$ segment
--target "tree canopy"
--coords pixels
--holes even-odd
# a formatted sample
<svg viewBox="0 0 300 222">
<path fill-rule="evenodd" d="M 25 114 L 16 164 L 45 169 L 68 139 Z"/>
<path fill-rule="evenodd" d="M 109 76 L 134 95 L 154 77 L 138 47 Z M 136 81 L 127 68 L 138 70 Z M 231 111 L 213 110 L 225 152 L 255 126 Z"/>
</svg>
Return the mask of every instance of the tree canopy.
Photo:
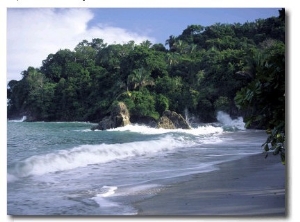
<svg viewBox="0 0 300 222">
<path fill-rule="evenodd" d="M 216 112 L 221 110 L 227 112 L 232 116 L 241 115 L 245 117 L 248 126 L 268 130 L 273 137 L 265 144 L 273 143 L 274 147 L 283 141 L 285 120 L 285 26 L 284 11 L 280 10 L 279 16 L 265 19 L 258 19 L 254 22 L 227 24 L 218 23 L 206 27 L 196 24 L 189 25 L 179 36 L 172 35 L 165 41 L 166 45 L 152 43 L 147 40 L 138 45 L 133 41 L 121 44 L 106 44 L 102 38 L 94 38 L 91 42 L 84 40 L 73 49 L 62 49 L 49 55 L 42 62 L 42 66 L 37 68 L 29 67 L 21 73 L 22 79 L 18 81 L 13 80 L 8 83 L 7 91 L 8 105 L 8 119 L 25 115 L 32 121 L 86 121 L 97 122 L 109 113 L 111 105 L 115 102 L 120 101 L 125 102 L 132 116 L 158 118 L 165 110 L 169 109 L 183 114 L 185 109 L 202 122 L 209 122 L 216 121 Z"/>
</svg>

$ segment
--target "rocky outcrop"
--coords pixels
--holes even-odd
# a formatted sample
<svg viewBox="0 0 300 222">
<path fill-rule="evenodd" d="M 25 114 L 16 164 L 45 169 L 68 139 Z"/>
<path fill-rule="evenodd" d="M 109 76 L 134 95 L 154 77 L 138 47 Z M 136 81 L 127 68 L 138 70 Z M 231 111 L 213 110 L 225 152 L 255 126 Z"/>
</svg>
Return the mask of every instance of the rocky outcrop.
<svg viewBox="0 0 300 222">
<path fill-rule="evenodd" d="M 157 126 L 157 120 L 155 118 L 147 116 L 137 116 L 131 115 L 130 117 L 130 121 L 132 124 L 136 124 L 143 125 L 153 128 L 156 128 Z"/>
<path fill-rule="evenodd" d="M 187 122 L 183 117 L 183 116 L 173 111 L 166 110 L 157 122 L 152 118 L 146 117 L 133 118 L 133 122 L 139 124 L 143 123 L 151 127 L 161 128 L 168 129 L 192 129 Z M 129 112 L 126 106 L 122 101 L 112 107 L 111 111 L 110 116 L 105 117 L 100 121 L 98 125 L 91 128 L 93 130 L 105 130 L 114 128 L 121 127 L 131 124 Z"/>
<path fill-rule="evenodd" d="M 191 129 L 191 128 L 187 122 L 182 116 L 181 114 L 175 113 L 177 112 L 166 110 L 168 111 L 165 111 L 158 121 L 157 126 L 157 128 L 172 129 L 179 129 L 177 128 L 184 129 Z"/>
<path fill-rule="evenodd" d="M 126 106 L 123 102 L 118 102 L 117 104 L 113 106 L 109 117 L 105 117 L 101 120 L 97 126 L 93 127 L 92 126 L 92 130 L 97 130 L 95 129 L 101 130 L 105 130 L 120 127 L 130 124 L 130 117 L 129 112 Z"/>
</svg>

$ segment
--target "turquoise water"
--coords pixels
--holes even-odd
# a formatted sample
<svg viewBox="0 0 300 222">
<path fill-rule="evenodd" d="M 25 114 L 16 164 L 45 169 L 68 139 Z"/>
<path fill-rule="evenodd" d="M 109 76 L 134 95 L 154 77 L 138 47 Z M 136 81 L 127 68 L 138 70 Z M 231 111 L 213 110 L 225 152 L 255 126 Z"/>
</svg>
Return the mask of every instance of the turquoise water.
<svg viewBox="0 0 300 222">
<path fill-rule="evenodd" d="M 218 170 L 218 163 L 224 162 L 263 152 L 261 146 L 267 135 L 262 131 L 244 130 L 242 119 L 232 120 L 226 115 L 219 118 L 218 123 L 195 126 L 192 130 L 170 130 L 156 129 L 138 125 L 132 125 L 108 131 L 90 131 L 93 124 L 78 122 L 67 123 L 63 122 L 35 122 L 7 121 L 7 184 L 7 207 L 9 215 L 133 215 L 138 213 L 133 206 L 134 202 L 156 195 L 161 189 L 166 189 L 170 184 L 189 179 L 194 174 Z"/>
</svg>

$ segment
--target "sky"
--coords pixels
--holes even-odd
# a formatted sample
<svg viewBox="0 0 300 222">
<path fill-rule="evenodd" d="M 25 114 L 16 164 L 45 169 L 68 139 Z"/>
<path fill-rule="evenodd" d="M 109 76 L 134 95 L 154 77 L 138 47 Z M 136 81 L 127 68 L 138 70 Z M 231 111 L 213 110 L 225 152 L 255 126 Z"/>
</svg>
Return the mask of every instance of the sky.
<svg viewBox="0 0 300 222">
<path fill-rule="evenodd" d="M 30 66 L 38 68 L 42 65 L 42 61 L 51 53 L 55 53 L 60 49 L 68 49 L 73 50 L 78 43 L 85 39 L 90 41 L 94 38 L 102 38 L 107 44 L 120 43 L 125 43 L 133 39 L 138 44 L 146 39 L 154 43 L 160 43 L 164 44 L 170 35 L 179 36 L 188 25 L 197 24 L 204 26 L 208 26 L 217 23 L 240 23 L 251 22 L 261 18 L 267 18 L 278 15 L 279 8 L 169 8 L 32 8 L 28 8 L 7 8 L 7 83 L 11 80 L 20 80 L 22 77 L 21 72 L 25 70 Z"/>
</svg>

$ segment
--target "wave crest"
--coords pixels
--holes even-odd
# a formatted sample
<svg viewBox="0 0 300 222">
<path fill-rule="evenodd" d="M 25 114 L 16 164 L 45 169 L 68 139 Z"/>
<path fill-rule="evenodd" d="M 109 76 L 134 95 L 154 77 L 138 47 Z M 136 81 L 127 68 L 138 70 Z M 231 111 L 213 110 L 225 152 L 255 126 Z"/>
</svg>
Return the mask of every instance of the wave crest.
<svg viewBox="0 0 300 222">
<path fill-rule="evenodd" d="M 131 157 L 136 157 L 156 153 L 168 151 L 179 147 L 183 147 L 188 145 L 187 141 L 172 138 L 171 136 L 166 136 L 157 140 L 134 142 L 119 144 L 84 145 L 67 150 L 62 150 L 58 152 L 38 156 L 36 155 L 19 162 L 9 168 L 9 174 L 18 177 L 24 177 L 32 175 L 42 175 L 42 174 L 60 171 L 69 170 L 80 167 L 84 167 L 91 164 L 100 164 L 115 160 Z"/>
<path fill-rule="evenodd" d="M 222 127 L 218 127 L 210 125 L 200 126 L 190 129 L 166 129 L 158 128 L 160 129 L 150 127 L 143 125 L 134 124 L 132 125 L 128 125 L 123 127 L 107 130 L 110 131 L 118 131 L 122 132 L 126 131 L 144 134 L 149 135 L 156 135 L 172 133 L 182 133 L 196 136 L 207 135 L 211 134 L 222 133 L 223 131 Z"/>
<path fill-rule="evenodd" d="M 237 119 L 233 119 L 229 116 L 230 115 L 224 112 L 220 111 L 217 114 L 217 120 L 222 124 L 225 129 L 229 129 L 227 128 L 234 130 L 238 129 L 239 130 L 245 130 L 245 124 L 242 117 L 238 117 Z"/>
</svg>

